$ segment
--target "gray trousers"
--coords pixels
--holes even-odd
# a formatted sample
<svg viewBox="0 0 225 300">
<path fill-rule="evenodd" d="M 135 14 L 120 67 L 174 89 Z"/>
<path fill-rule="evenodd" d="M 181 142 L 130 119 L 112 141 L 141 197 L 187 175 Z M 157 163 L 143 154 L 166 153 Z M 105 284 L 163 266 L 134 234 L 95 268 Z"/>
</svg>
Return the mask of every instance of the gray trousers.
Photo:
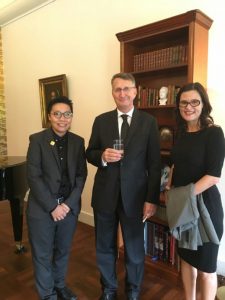
<svg viewBox="0 0 225 300">
<path fill-rule="evenodd" d="M 53 300 L 57 299 L 57 297 L 54 288 L 56 287 L 61 288 L 65 286 L 65 280 L 68 264 L 69 254 L 73 237 L 77 223 L 77 216 L 75 216 L 71 213 L 69 213 L 64 220 L 54 222 L 50 216 L 48 218 L 40 219 L 34 218 L 28 215 L 27 218 L 28 230 L 29 238 L 31 246 L 32 256 L 36 285 L 40 298 L 43 299 L 47 298 Z"/>
</svg>

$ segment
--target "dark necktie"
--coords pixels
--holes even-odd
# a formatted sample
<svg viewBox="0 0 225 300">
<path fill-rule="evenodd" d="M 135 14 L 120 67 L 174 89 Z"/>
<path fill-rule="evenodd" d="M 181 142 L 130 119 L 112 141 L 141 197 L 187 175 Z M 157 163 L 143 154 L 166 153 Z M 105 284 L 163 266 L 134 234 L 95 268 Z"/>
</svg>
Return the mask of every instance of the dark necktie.
<svg viewBox="0 0 225 300">
<path fill-rule="evenodd" d="M 121 128 L 121 139 L 123 139 L 125 141 L 129 128 L 129 123 L 128 125 L 127 119 L 128 115 L 124 114 L 120 116 L 123 118 L 123 122 Z"/>
</svg>

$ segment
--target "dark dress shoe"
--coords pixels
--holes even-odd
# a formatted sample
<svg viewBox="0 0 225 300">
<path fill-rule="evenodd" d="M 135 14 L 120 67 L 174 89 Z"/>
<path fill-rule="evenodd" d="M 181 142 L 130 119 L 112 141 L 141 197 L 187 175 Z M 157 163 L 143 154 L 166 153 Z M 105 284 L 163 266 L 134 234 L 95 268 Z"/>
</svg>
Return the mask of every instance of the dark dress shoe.
<svg viewBox="0 0 225 300">
<path fill-rule="evenodd" d="M 111 292 L 111 294 L 107 293 L 103 293 L 99 299 L 100 300 L 116 300 L 117 298 L 117 294 L 115 293 L 112 294 Z"/>
<path fill-rule="evenodd" d="M 139 296 L 138 295 L 134 295 L 130 294 L 132 295 L 127 295 L 127 300 L 139 300 Z"/>
<path fill-rule="evenodd" d="M 57 295 L 55 291 L 50 295 L 46 296 L 40 300 L 57 300 Z"/>
<path fill-rule="evenodd" d="M 77 297 L 70 289 L 66 287 L 62 288 L 59 288 L 55 287 L 56 292 L 59 299 L 62 300 L 75 300 L 79 299 Z"/>
</svg>

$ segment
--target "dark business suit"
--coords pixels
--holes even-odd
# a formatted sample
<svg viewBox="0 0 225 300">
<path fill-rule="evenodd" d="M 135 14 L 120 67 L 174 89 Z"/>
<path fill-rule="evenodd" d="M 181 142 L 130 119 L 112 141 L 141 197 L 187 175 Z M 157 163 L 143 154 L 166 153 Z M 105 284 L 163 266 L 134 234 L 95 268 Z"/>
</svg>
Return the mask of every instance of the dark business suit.
<svg viewBox="0 0 225 300">
<path fill-rule="evenodd" d="M 98 168 L 95 178 L 92 197 L 92 203 L 95 219 L 97 260 L 101 275 L 101 281 L 103 290 L 107 293 L 114 292 L 117 288 L 116 271 L 116 267 L 115 263 L 117 255 L 116 237 L 118 222 L 120 222 L 122 230 L 126 253 L 125 260 L 127 274 L 126 275 L 126 288 L 128 296 L 132 293 L 136 296 L 140 291 L 140 287 L 144 269 L 144 252 L 143 231 L 142 214 L 145 201 L 157 204 L 159 197 L 160 167 L 160 156 L 158 130 L 156 122 L 154 118 L 148 114 L 134 109 L 130 126 L 125 142 L 124 157 L 120 162 L 112 163 L 107 163 L 107 166 L 103 166 L 101 157 L 103 152 L 106 148 L 113 148 L 113 140 L 119 137 L 117 110 L 105 113 L 97 117 L 94 122 L 91 136 L 86 153 L 88 161 Z"/>
<path fill-rule="evenodd" d="M 87 174 L 84 146 L 84 140 L 80 137 L 72 133 L 68 132 L 67 157 L 67 167 L 71 190 L 70 194 L 64 201 L 70 209 L 70 211 L 63 220 L 55 222 L 52 218 L 51 213 L 57 205 L 56 198 L 60 187 L 61 179 L 61 169 L 59 157 L 54 140 L 52 129 L 48 129 L 30 136 L 30 142 L 27 155 L 27 166 L 28 182 L 30 189 L 27 211 L 27 218 L 34 268 L 37 289 L 41 298 L 48 296 L 52 299 L 57 299 L 54 291 L 54 287 L 61 288 L 65 286 L 65 278 L 70 247 L 72 240 L 81 206 L 81 194 L 83 189 Z"/>
</svg>

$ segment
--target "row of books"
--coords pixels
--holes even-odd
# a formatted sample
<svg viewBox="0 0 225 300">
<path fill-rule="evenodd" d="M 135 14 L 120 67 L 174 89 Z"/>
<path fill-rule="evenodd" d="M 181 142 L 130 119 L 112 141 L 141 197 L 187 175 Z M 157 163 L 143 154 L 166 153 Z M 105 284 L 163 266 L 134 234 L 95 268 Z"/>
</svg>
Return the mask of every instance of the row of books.
<svg viewBox="0 0 225 300">
<path fill-rule="evenodd" d="M 178 271 L 180 267 L 179 257 L 177 253 L 176 241 L 174 237 L 170 235 L 169 228 L 166 226 L 149 221 L 148 220 L 145 224 L 144 234 L 145 238 L 145 254 L 149 256 L 150 256 L 151 260 L 156 261 L 158 260 L 173 265 Z"/>
<path fill-rule="evenodd" d="M 150 70 L 160 68 L 177 65 L 180 64 L 186 64 L 188 56 L 187 55 L 187 45 L 176 45 L 178 46 L 168 47 L 163 49 L 147 52 L 134 55 L 133 60 L 133 64 L 134 72 L 137 72 Z"/>
<path fill-rule="evenodd" d="M 140 108 L 145 107 L 157 106 L 160 105 L 159 96 L 159 88 L 154 88 L 138 85 L 137 90 L 136 106 Z M 168 85 L 168 91 L 166 105 L 171 105 L 175 104 L 176 100 L 177 93 L 179 92 L 180 87 L 178 86 L 172 85 Z"/>
</svg>

